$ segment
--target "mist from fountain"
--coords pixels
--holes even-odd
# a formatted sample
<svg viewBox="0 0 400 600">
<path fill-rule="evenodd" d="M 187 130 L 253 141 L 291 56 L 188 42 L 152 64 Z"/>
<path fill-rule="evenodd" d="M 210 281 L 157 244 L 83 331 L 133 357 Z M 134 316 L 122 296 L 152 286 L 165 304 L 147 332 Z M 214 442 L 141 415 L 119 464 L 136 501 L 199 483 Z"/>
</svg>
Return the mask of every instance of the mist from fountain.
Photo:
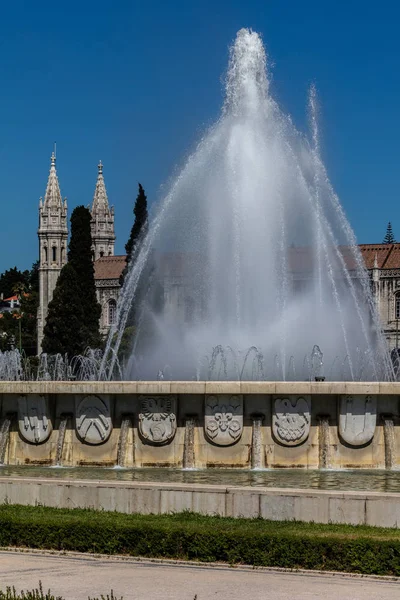
<svg viewBox="0 0 400 600">
<path fill-rule="evenodd" d="M 270 81 L 265 50 L 260 36 L 251 30 L 241 29 L 231 49 L 226 84 L 226 96 L 220 119 L 207 132 L 170 187 L 129 270 L 119 302 L 117 324 L 110 333 L 101 374 L 105 375 L 108 360 L 110 378 L 132 303 L 140 317 L 133 353 L 123 376 L 127 379 L 154 379 L 167 363 L 174 379 L 195 379 L 203 370 L 208 355 L 208 377 L 227 379 L 285 379 L 295 371 L 297 379 L 308 379 L 311 366 L 304 363 L 317 343 L 323 350 L 325 363 L 331 365 L 330 379 L 342 379 L 344 370 L 348 371 L 346 379 L 358 379 L 360 356 L 368 356 L 368 367 L 363 374 L 363 379 L 387 379 L 391 377 L 391 366 L 371 293 L 369 277 L 356 244 L 356 239 L 330 182 L 321 158 L 315 87 L 311 89 L 309 101 L 310 137 L 302 136 L 270 95 Z M 236 355 L 242 352 L 241 366 Z M 243 363 L 243 354 L 251 353 Z"/>
</svg>

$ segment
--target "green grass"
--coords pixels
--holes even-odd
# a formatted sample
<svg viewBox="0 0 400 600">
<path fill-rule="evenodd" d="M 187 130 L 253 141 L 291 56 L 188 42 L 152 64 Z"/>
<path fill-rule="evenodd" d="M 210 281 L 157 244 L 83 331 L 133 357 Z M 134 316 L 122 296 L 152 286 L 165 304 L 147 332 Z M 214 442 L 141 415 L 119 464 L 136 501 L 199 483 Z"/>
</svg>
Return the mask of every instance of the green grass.
<svg viewBox="0 0 400 600">
<path fill-rule="evenodd" d="M 241 563 L 258 566 L 332 570 L 369 574 L 392 575 L 400 576 L 400 530 L 361 526 L 308 524 L 297 522 L 275 522 L 258 519 L 239 519 L 201 516 L 193 513 L 184 513 L 172 515 L 133 515 L 77 509 L 72 510 L 4 505 L 0 507 L 0 547 L 10 546 L 71 551 L 191 560 L 207 562 L 221 561 L 233 564 Z"/>
</svg>

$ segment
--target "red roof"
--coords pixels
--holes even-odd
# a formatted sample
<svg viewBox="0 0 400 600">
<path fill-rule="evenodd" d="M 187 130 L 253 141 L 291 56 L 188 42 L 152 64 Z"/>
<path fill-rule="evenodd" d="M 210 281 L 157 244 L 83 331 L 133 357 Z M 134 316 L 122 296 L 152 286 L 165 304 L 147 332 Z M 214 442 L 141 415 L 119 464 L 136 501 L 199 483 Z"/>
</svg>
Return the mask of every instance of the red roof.
<svg viewBox="0 0 400 600">
<path fill-rule="evenodd" d="M 387 269 L 400 268 L 400 244 L 396 243 L 394 244 L 363 244 L 359 245 L 359 248 L 363 257 L 367 269 L 373 269 L 376 255 L 377 260 L 377 265 L 379 269 Z"/>
<path fill-rule="evenodd" d="M 102 257 L 95 261 L 94 266 L 94 276 L 95 280 L 114 279 L 119 279 L 126 264 L 126 255 L 119 255 L 117 256 L 112 256 Z"/>
<path fill-rule="evenodd" d="M 367 269 L 374 269 L 375 257 L 379 269 L 389 269 L 400 268 L 400 243 L 393 244 L 362 244 L 358 246 Z M 195 267 L 199 257 L 189 253 L 185 255 L 181 253 L 161 253 L 158 258 L 158 264 L 161 271 L 165 275 L 182 275 Z M 119 279 L 126 264 L 126 255 L 101 257 L 94 262 L 95 280 L 114 279 Z M 314 257 L 313 249 L 309 247 L 291 247 L 289 251 L 289 268 L 292 272 L 299 273 L 310 270 Z M 341 246 L 340 251 L 348 268 L 351 269 L 355 267 L 352 253 L 349 248 Z M 17 295 L 6 300 L 18 300 Z"/>
</svg>

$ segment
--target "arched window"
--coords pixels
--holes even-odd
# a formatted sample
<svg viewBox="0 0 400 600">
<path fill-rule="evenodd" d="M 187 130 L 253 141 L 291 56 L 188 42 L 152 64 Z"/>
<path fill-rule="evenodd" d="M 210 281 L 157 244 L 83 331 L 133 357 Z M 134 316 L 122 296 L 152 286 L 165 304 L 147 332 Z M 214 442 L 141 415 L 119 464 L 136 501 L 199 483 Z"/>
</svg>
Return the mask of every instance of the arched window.
<svg viewBox="0 0 400 600">
<path fill-rule="evenodd" d="M 44 246 L 44 262 L 46 262 L 47 264 L 48 258 L 48 251 L 47 246 Z"/>
<path fill-rule="evenodd" d="M 52 261 L 55 262 L 56 262 L 57 258 L 57 250 L 56 246 L 52 246 Z"/>
<path fill-rule="evenodd" d="M 400 294 L 397 294 L 395 297 L 395 319 L 400 319 Z"/>
<path fill-rule="evenodd" d="M 110 325 L 110 326 L 114 324 L 116 320 L 116 301 L 112 299 L 108 302 L 108 325 Z"/>
</svg>

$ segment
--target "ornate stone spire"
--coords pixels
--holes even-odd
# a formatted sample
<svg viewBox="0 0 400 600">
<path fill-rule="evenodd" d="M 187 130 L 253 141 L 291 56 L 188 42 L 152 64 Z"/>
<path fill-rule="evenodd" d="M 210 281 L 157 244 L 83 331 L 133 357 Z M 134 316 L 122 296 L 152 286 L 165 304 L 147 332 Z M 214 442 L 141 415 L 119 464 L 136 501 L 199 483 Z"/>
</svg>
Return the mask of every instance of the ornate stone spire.
<svg viewBox="0 0 400 600">
<path fill-rule="evenodd" d="M 43 204 L 44 208 L 62 208 L 63 204 L 56 169 L 56 159 L 54 151 L 51 156 L 51 163 L 47 186 Z"/>
<path fill-rule="evenodd" d="M 100 160 L 98 167 L 98 175 L 92 205 L 91 213 L 92 219 L 91 224 L 92 244 L 93 256 L 94 260 L 107 256 L 114 256 L 115 235 L 114 230 L 114 208 L 109 206 L 107 194 L 103 174 L 103 166 Z"/>
<path fill-rule="evenodd" d="M 68 237 L 67 214 L 67 202 L 62 200 L 56 169 L 56 159 L 54 151 L 51 157 L 51 164 L 44 201 L 41 197 L 39 204 L 39 227 L 38 231 L 39 243 L 39 298 L 38 321 L 38 354 L 41 351 L 44 327 L 47 315 L 48 305 L 52 299 L 54 291 L 60 271 L 67 261 L 67 245 Z"/>
<path fill-rule="evenodd" d="M 107 194 L 103 174 L 103 165 L 100 159 L 98 166 L 98 174 L 97 181 L 92 204 L 92 217 L 94 218 L 96 214 L 104 214 L 109 212 L 109 207 Z"/>
</svg>

